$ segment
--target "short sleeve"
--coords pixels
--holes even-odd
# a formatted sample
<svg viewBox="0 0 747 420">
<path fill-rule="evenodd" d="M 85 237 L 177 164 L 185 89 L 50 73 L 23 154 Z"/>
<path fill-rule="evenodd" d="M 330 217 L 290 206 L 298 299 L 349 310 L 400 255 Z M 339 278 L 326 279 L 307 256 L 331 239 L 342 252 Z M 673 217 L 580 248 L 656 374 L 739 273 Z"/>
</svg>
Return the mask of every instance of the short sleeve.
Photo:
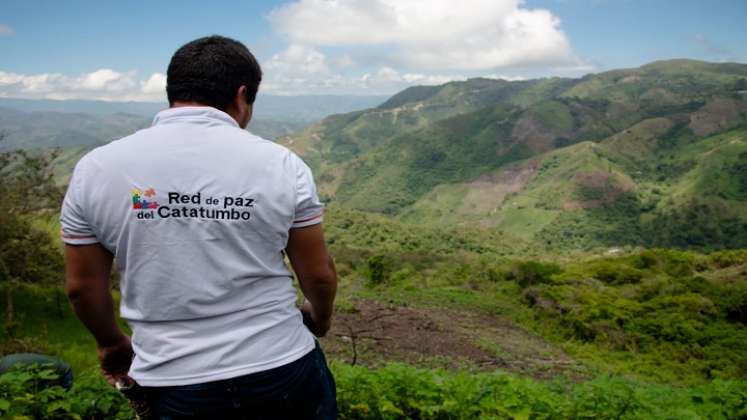
<svg viewBox="0 0 747 420">
<path fill-rule="evenodd" d="M 64 243 L 72 245 L 85 245 L 97 243 L 99 242 L 90 226 L 84 212 L 85 206 L 82 197 L 82 186 L 85 176 L 83 159 L 76 166 L 69 184 L 62 206 L 60 215 L 61 231 L 61 238 Z"/>
<path fill-rule="evenodd" d="M 297 228 L 309 226 L 322 222 L 324 206 L 319 199 L 316 188 L 310 168 L 299 158 L 294 153 L 292 155 L 295 162 L 296 178 L 296 199 L 294 220 L 291 228 Z"/>
</svg>

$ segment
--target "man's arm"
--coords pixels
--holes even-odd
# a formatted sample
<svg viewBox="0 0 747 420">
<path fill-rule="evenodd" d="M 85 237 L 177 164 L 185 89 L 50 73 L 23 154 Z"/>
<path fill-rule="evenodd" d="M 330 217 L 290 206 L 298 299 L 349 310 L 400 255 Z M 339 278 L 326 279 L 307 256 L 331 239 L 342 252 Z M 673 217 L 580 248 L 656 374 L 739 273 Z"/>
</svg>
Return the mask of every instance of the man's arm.
<svg viewBox="0 0 747 420">
<path fill-rule="evenodd" d="M 316 224 L 312 226 L 290 229 L 286 252 L 299 281 L 301 289 L 307 300 L 301 309 L 305 316 L 311 320 L 310 330 L 318 337 L 323 337 L 330 328 L 337 285 L 337 276 L 334 264 L 327 250 L 321 224 Z"/>
<path fill-rule="evenodd" d="M 65 245 L 65 255 L 66 275 L 65 290 L 77 316 L 93 335 L 96 340 L 102 371 L 109 382 L 113 385 L 116 380 L 127 376 L 133 353 L 129 338 L 120 329 L 116 323 L 113 302 L 110 290 L 110 279 L 113 257 L 111 253 L 98 243 L 89 245 Z"/>
</svg>

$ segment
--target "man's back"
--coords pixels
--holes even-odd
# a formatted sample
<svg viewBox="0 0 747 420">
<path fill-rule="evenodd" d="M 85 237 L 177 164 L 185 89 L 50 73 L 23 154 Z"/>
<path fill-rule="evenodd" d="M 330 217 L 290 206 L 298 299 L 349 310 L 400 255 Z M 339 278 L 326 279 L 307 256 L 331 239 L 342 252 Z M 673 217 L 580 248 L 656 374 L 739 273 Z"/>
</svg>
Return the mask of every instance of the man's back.
<svg viewBox="0 0 747 420">
<path fill-rule="evenodd" d="M 314 348 L 313 336 L 302 325 L 301 316 L 295 306 L 296 294 L 282 256 L 290 228 L 315 221 L 323 210 L 315 195 L 308 167 L 287 149 L 243 131 L 229 115 L 210 107 L 183 107 L 164 110 L 154 119 L 154 126 L 91 152 L 78 165 L 71 184 L 71 192 L 63 212 L 63 224 L 72 225 L 76 217 L 87 221 L 94 236 L 114 254 L 121 273 L 121 315 L 132 325 L 135 356 L 130 375 L 142 385 L 165 386 L 216 380 L 285 365 Z M 85 236 L 85 230 L 64 233 L 69 236 Z"/>
<path fill-rule="evenodd" d="M 258 61 L 242 43 L 224 37 L 212 36 L 191 41 L 174 52 L 167 71 L 167 92 L 170 108 L 156 115 L 153 126 L 90 152 L 77 164 L 61 210 L 62 239 L 65 243 L 66 291 L 76 314 L 95 338 L 102 371 L 109 384 L 121 386 L 141 415 L 148 411 L 160 418 L 260 418 L 328 419 L 336 417 L 335 384 L 319 344 L 311 334 L 322 337 L 330 328 L 337 282 L 334 264 L 326 248 L 321 222 L 322 210 L 309 169 L 293 152 L 243 131 L 250 121 L 262 74 Z M 121 280 L 121 314 L 133 329 L 130 339 L 117 325 L 110 288 L 110 275 L 115 259 Z M 295 291 L 282 255 L 285 250 L 306 301 L 297 309 Z"/>
</svg>

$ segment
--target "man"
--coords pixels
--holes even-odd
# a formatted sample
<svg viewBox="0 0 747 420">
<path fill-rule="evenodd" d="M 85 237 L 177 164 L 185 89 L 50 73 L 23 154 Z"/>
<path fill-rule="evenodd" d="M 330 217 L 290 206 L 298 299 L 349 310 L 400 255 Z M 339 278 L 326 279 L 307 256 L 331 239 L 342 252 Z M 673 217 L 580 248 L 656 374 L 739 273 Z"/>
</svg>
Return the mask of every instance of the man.
<svg viewBox="0 0 747 420">
<path fill-rule="evenodd" d="M 321 223 L 322 209 L 309 168 L 291 151 L 242 130 L 249 123 L 261 77 L 259 64 L 244 45 L 228 38 L 212 36 L 185 44 L 173 55 L 167 71 L 167 91 L 170 108 L 157 114 L 151 127 L 89 152 L 76 166 L 62 207 L 61 220 L 66 257 L 66 290 L 78 317 L 94 335 L 103 372 L 110 383 L 134 381 L 143 388 L 154 414 L 161 418 L 335 418 L 336 412 L 334 381 L 313 335 L 322 336 L 329 330 L 336 287 L 336 271 L 326 248 Z M 109 278 L 113 259 L 121 275 L 121 315 L 133 329 L 131 341 L 115 324 Z M 283 261 L 286 252 L 306 299 L 299 311 L 290 273 Z"/>
</svg>

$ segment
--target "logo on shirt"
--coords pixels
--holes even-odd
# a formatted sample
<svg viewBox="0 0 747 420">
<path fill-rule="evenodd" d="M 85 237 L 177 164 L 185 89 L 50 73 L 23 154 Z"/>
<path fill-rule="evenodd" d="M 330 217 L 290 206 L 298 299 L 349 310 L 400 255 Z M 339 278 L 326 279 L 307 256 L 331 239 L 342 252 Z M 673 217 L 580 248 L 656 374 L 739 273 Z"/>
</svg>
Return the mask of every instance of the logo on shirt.
<svg viewBox="0 0 747 420">
<path fill-rule="evenodd" d="M 170 192 L 166 194 L 168 204 L 162 205 L 155 200 L 156 192 L 154 188 L 149 188 L 143 191 L 135 186 L 131 192 L 132 208 L 136 213 L 137 219 L 149 219 L 188 218 L 247 221 L 251 219 L 251 212 L 255 204 L 255 200 L 249 197 L 241 196 L 203 197 L 202 193 L 186 194 L 179 192 Z"/>
<path fill-rule="evenodd" d="M 155 201 L 150 201 L 147 199 L 150 199 L 156 195 L 156 191 L 152 188 L 147 188 L 144 192 L 136 187 L 132 189 L 132 200 L 133 210 L 154 209 L 159 209 L 159 204 Z"/>
</svg>

